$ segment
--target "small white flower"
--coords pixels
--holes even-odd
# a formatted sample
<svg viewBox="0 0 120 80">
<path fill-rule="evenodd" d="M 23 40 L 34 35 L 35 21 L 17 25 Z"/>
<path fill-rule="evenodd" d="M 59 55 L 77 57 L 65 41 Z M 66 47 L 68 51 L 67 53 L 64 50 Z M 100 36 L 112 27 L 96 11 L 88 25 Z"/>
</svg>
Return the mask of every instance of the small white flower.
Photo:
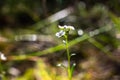
<svg viewBox="0 0 120 80">
<path fill-rule="evenodd" d="M 66 44 L 66 42 L 67 41 L 63 40 L 63 43 Z"/>
<path fill-rule="evenodd" d="M 76 29 L 72 26 L 66 26 L 68 25 L 60 26 L 61 25 L 57 26 L 61 29 L 65 29 L 74 30 Z"/>
<path fill-rule="evenodd" d="M 61 67 L 63 65 L 61 64 L 57 64 L 58 67 Z"/>
<path fill-rule="evenodd" d="M 73 66 L 76 66 L 76 63 L 73 63 Z"/>
<path fill-rule="evenodd" d="M 72 52 L 71 56 L 75 56 L 77 54 L 73 53 Z"/>
<path fill-rule="evenodd" d="M 0 52 L 0 59 L 3 60 L 7 60 L 7 59 L 4 54 Z"/>
<path fill-rule="evenodd" d="M 64 34 L 65 36 L 65 31 L 61 30 L 60 31 L 56 33 L 56 36 L 59 38 L 63 36 Z"/>
</svg>

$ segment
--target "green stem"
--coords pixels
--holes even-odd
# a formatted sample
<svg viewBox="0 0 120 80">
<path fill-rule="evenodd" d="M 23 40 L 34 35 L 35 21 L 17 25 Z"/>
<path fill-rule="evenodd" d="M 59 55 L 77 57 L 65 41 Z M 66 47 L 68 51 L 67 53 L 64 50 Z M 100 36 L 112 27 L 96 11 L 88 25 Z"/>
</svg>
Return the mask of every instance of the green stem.
<svg viewBox="0 0 120 80">
<path fill-rule="evenodd" d="M 66 40 L 66 45 L 67 55 L 68 63 L 68 67 L 67 72 L 68 70 L 68 76 L 69 80 L 72 80 L 71 69 L 70 63 L 71 59 L 69 58 L 71 58 L 69 50 L 69 46 L 68 39 L 68 35 L 65 36 Z"/>
<path fill-rule="evenodd" d="M 1 59 L 0 61 L 0 73 L 2 80 L 5 80 L 5 76 L 4 76 L 2 64 Z"/>
<path fill-rule="evenodd" d="M 2 70 L 2 64 L 0 59 L 0 77 L 3 78 L 3 74 L 2 72 L 3 68 Z"/>
<path fill-rule="evenodd" d="M 2 68 L 1 59 L 0 62 L 0 74 L 2 74 Z"/>
</svg>

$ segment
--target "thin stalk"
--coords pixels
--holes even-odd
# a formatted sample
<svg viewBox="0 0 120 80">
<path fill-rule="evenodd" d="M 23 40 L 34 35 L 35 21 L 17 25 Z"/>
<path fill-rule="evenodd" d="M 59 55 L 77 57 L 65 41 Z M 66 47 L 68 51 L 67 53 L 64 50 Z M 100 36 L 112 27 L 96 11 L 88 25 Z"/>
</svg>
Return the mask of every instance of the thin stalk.
<svg viewBox="0 0 120 80">
<path fill-rule="evenodd" d="M 71 80 L 72 80 L 71 69 L 70 63 L 71 59 L 69 58 L 71 58 L 69 50 L 69 46 L 68 39 L 68 35 L 65 36 L 66 40 L 66 49 L 67 53 L 68 65 L 68 70 L 67 68 L 68 74 L 68 79 Z"/>
<path fill-rule="evenodd" d="M 0 61 L 0 74 L 1 76 L 0 77 L 3 79 L 1 80 L 6 80 L 4 74 L 2 64 L 1 59 Z"/>
<path fill-rule="evenodd" d="M 0 74 L 2 74 L 2 68 L 1 59 L 0 62 Z"/>
<path fill-rule="evenodd" d="M 2 69 L 3 71 L 1 61 L 1 59 L 0 62 L 0 76 L 2 80 L 3 76 Z"/>
</svg>

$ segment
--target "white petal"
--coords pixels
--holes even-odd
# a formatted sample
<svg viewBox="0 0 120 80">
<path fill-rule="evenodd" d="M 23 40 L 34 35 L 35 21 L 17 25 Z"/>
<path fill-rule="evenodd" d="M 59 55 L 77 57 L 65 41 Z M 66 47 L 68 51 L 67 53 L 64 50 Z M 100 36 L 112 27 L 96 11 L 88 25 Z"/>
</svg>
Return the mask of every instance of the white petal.
<svg viewBox="0 0 120 80">
<path fill-rule="evenodd" d="M 66 42 L 67 41 L 63 40 L 63 43 L 66 44 Z"/>
<path fill-rule="evenodd" d="M 66 34 L 65 33 L 63 30 L 62 30 L 58 32 L 57 31 L 56 35 L 59 39 L 61 37 Z"/>
<path fill-rule="evenodd" d="M 57 32 L 56 35 L 58 38 L 60 37 L 59 32 Z"/>
<path fill-rule="evenodd" d="M 73 53 L 72 52 L 71 56 L 75 56 L 77 54 Z"/>
<path fill-rule="evenodd" d="M 64 29 L 64 26 L 62 26 L 58 25 L 58 26 L 60 29 Z"/>
<path fill-rule="evenodd" d="M 68 26 L 68 27 L 70 30 L 74 30 L 76 29 L 72 26 Z"/>
<path fill-rule="evenodd" d="M 67 29 L 69 27 L 66 25 L 64 25 L 64 29 Z"/>
<path fill-rule="evenodd" d="M 65 35 L 65 33 L 62 29 L 59 33 L 60 37 L 61 36 Z"/>
<path fill-rule="evenodd" d="M 65 31 L 61 30 L 59 33 L 62 35 L 66 34 L 65 33 Z"/>
<path fill-rule="evenodd" d="M 3 60 L 7 60 L 7 59 L 3 53 L 0 53 L 0 59 Z"/>
</svg>

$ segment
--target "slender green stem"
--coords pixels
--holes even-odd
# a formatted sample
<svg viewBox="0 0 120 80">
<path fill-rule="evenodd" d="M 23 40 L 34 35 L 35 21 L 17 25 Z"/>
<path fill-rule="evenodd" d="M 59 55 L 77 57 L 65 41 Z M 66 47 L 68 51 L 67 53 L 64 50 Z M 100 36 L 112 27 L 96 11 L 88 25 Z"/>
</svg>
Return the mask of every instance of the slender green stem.
<svg viewBox="0 0 120 80">
<path fill-rule="evenodd" d="M 68 63 L 68 67 L 67 72 L 68 70 L 68 76 L 69 80 L 72 80 L 71 69 L 70 63 L 71 59 L 69 58 L 71 58 L 69 50 L 69 46 L 68 39 L 68 35 L 65 36 L 66 40 L 66 47 L 67 55 Z"/>
<path fill-rule="evenodd" d="M 2 80 L 6 80 L 4 74 L 2 64 L 1 59 L 0 62 L 0 73 Z"/>
<path fill-rule="evenodd" d="M 2 68 L 1 59 L 0 62 L 0 74 L 2 74 Z"/>
<path fill-rule="evenodd" d="M 2 69 L 3 71 L 2 67 L 2 64 L 0 59 L 0 77 L 3 78 L 3 74 Z"/>
</svg>

